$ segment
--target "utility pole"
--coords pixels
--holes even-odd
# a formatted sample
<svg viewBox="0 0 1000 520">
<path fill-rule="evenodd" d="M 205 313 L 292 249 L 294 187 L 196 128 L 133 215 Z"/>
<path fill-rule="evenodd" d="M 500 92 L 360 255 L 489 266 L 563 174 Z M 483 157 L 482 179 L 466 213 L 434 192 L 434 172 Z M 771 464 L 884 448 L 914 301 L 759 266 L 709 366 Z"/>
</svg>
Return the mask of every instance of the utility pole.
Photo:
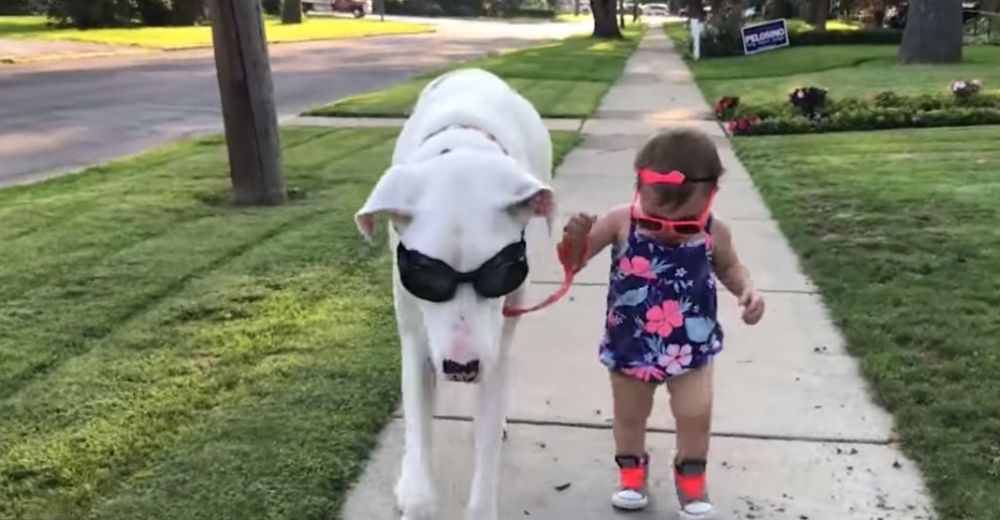
<svg viewBox="0 0 1000 520">
<path fill-rule="evenodd" d="M 275 205 L 285 202 L 287 198 L 281 167 L 280 147 L 271 73 L 263 26 L 260 2 L 249 0 L 211 0 L 213 40 L 234 197 L 236 204 L 254 204 Z"/>
</svg>

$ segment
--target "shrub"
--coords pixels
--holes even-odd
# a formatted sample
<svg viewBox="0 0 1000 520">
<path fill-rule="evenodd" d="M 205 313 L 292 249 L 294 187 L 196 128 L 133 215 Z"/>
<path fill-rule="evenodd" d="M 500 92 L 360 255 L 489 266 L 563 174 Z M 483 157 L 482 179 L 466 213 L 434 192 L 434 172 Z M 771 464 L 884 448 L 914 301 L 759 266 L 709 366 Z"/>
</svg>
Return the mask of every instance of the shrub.
<svg viewBox="0 0 1000 520">
<path fill-rule="evenodd" d="M 895 29 L 872 29 L 868 28 L 850 31 L 807 31 L 789 32 L 789 42 L 791 46 L 852 45 L 862 45 L 885 44 L 900 45 L 902 40 L 902 31 Z"/>
<path fill-rule="evenodd" d="M 740 101 L 739 97 L 731 96 L 723 96 L 714 104 L 714 109 L 716 116 L 720 119 L 730 119 L 738 108 Z"/>
<path fill-rule="evenodd" d="M 981 91 L 982 85 L 980 81 L 974 79 L 972 80 L 955 80 L 950 85 L 950 89 L 955 97 L 965 99 L 970 98 L 976 95 Z"/>
<path fill-rule="evenodd" d="M 81 28 L 90 28 L 112 26 L 121 26 L 131 24 L 136 14 L 136 6 L 132 0 L 50 0 L 46 14 L 60 25 L 69 25 Z"/>
<path fill-rule="evenodd" d="M 761 135 L 875 130 L 883 129 L 1000 124 L 1000 94 L 980 94 L 964 97 L 941 95 L 901 96 L 893 92 L 881 92 L 862 99 L 826 100 L 824 109 L 811 115 L 799 105 L 788 103 L 773 103 L 751 106 L 739 105 L 732 109 L 722 120 L 726 121 L 726 128 L 735 135 Z M 794 91 L 791 98 L 797 98 L 796 92 L 808 92 L 808 87 Z"/>
<path fill-rule="evenodd" d="M 823 31 L 801 30 L 797 31 L 789 27 L 789 46 L 856 45 L 888 44 L 897 45 L 901 44 L 903 31 L 894 29 L 862 29 L 851 31 Z M 701 47 L 701 57 L 722 57 L 743 55 L 744 51 L 739 26 L 735 30 L 729 29 L 722 29 L 709 24 L 702 36 Z M 693 44 L 688 40 L 689 53 L 693 48 Z"/>
<path fill-rule="evenodd" d="M 820 87 L 799 87 L 789 94 L 789 102 L 795 107 L 804 115 L 808 117 L 820 117 L 825 115 L 827 106 L 827 90 Z"/>
<path fill-rule="evenodd" d="M 137 0 L 137 6 L 138 16 L 140 20 L 144 25 L 157 26 L 171 25 L 172 13 L 172 8 L 170 0 Z"/>
<path fill-rule="evenodd" d="M 44 4 L 42 0 L 0 0 L 0 15 L 23 15 L 44 12 Z"/>
<path fill-rule="evenodd" d="M 49 0 L 47 14 L 59 24 L 85 28 L 124 26 L 139 22 L 145 25 L 157 26 L 170 25 L 191 25 L 203 19 L 204 14 L 205 0 Z"/>
</svg>

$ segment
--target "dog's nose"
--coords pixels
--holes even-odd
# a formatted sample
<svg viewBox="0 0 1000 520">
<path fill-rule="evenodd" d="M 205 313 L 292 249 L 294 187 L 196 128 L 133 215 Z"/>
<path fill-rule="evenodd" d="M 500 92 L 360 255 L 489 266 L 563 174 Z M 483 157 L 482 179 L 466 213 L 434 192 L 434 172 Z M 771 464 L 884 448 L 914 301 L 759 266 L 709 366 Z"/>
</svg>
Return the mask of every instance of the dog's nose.
<svg viewBox="0 0 1000 520">
<path fill-rule="evenodd" d="M 480 364 L 479 360 L 473 360 L 466 363 L 460 363 L 447 359 L 443 361 L 442 371 L 445 377 L 449 380 L 459 382 L 474 382 L 479 378 Z"/>
</svg>

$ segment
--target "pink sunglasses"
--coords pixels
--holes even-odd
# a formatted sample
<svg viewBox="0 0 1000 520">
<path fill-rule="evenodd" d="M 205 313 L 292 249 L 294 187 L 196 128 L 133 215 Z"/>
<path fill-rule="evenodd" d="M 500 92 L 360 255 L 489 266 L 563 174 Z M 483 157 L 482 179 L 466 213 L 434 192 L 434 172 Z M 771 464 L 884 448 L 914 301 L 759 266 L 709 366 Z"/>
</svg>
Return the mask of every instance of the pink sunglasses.
<svg viewBox="0 0 1000 520">
<path fill-rule="evenodd" d="M 694 235 L 702 232 L 709 217 L 712 204 L 718 188 L 712 187 L 705 205 L 697 217 L 693 219 L 670 220 L 647 214 L 643 211 L 639 202 L 640 191 L 636 189 L 631 206 L 631 217 L 639 227 L 645 230 L 657 232 L 667 229 L 681 235 Z M 675 170 L 667 173 L 663 173 L 640 168 L 637 172 L 640 180 L 644 184 L 666 184 L 679 185 L 686 182 L 695 183 L 714 183 L 716 179 L 694 180 L 688 180 L 682 172 Z"/>
</svg>

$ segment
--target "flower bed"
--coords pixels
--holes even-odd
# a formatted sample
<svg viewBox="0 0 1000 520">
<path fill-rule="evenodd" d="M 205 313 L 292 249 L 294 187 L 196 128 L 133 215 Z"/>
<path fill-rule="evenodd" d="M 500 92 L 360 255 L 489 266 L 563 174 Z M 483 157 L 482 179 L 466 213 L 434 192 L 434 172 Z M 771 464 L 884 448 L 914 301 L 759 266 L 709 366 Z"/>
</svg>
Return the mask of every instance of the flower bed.
<svg viewBox="0 0 1000 520">
<path fill-rule="evenodd" d="M 890 91 L 873 94 L 867 99 L 850 99 L 836 100 L 828 98 L 826 89 L 818 87 L 801 87 L 790 93 L 788 102 L 746 106 L 736 96 L 725 96 L 715 104 L 716 117 L 725 123 L 727 130 L 733 135 L 765 135 L 875 130 L 883 129 L 1000 124 L 1000 94 L 982 94 L 982 84 L 975 80 L 957 80 L 951 84 L 952 95 L 901 96 Z"/>
</svg>

